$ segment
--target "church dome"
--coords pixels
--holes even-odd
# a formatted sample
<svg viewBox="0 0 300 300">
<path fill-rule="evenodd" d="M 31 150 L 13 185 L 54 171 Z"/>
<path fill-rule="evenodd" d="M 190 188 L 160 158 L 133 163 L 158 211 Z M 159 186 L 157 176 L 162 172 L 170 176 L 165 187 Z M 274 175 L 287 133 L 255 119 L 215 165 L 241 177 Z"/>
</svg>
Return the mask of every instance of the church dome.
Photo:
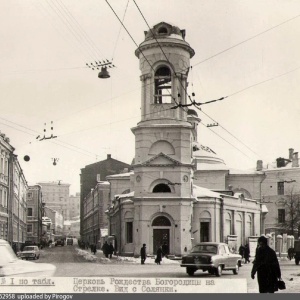
<svg viewBox="0 0 300 300">
<path fill-rule="evenodd" d="M 201 144 L 197 142 L 193 142 L 193 156 L 197 163 L 197 167 L 199 163 L 200 164 L 217 164 L 225 166 L 226 165 L 223 159 L 218 156 L 216 152 L 209 147 Z"/>
</svg>

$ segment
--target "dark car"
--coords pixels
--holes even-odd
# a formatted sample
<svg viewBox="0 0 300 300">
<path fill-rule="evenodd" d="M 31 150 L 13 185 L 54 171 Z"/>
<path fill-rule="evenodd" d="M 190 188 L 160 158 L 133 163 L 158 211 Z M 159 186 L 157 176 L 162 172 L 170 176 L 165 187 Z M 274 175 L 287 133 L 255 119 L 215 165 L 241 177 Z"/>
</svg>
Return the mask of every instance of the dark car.
<svg viewBox="0 0 300 300">
<path fill-rule="evenodd" d="M 204 242 L 198 244 L 193 247 L 190 253 L 182 258 L 181 267 L 185 267 L 187 272 L 191 277 L 198 270 L 206 271 L 217 276 L 221 276 L 223 270 L 232 270 L 235 275 L 238 274 L 239 268 L 241 265 L 242 257 L 238 254 L 232 254 L 229 249 L 227 244 L 223 243 Z"/>
<path fill-rule="evenodd" d="M 55 246 L 61 245 L 59 246 L 64 246 L 64 240 L 63 239 L 59 239 L 55 241 Z"/>
</svg>

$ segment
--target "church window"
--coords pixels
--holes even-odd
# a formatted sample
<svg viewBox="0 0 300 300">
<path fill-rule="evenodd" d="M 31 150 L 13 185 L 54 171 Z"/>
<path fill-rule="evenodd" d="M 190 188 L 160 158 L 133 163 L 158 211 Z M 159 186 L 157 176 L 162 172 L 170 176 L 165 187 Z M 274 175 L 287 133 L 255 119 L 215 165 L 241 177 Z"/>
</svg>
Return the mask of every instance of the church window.
<svg viewBox="0 0 300 300">
<path fill-rule="evenodd" d="M 285 209 L 278 209 L 278 223 L 284 223 L 285 221 Z"/>
<path fill-rule="evenodd" d="M 158 31 L 159 34 L 167 34 L 168 32 L 167 28 L 165 27 L 160 27 Z"/>
<path fill-rule="evenodd" d="M 161 183 L 159 184 L 158 184 L 154 187 L 153 192 L 154 193 L 171 193 L 171 191 L 170 187 L 166 184 Z"/>
<path fill-rule="evenodd" d="M 284 195 L 284 182 L 283 181 L 281 182 L 277 182 L 277 187 L 278 195 Z"/>
<path fill-rule="evenodd" d="M 126 222 L 126 242 L 129 243 L 133 243 L 133 222 Z"/>
<path fill-rule="evenodd" d="M 171 73 L 171 72 L 168 67 L 164 66 L 162 67 L 161 67 L 155 72 L 155 76 L 154 81 L 155 81 L 154 102 L 157 104 L 167 103 L 171 103 L 172 97 Z"/>
<path fill-rule="evenodd" d="M 169 219 L 164 216 L 159 216 L 155 218 L 152 223 L 152 226 L 171 226 L 171 223 Z"/>
</svg>

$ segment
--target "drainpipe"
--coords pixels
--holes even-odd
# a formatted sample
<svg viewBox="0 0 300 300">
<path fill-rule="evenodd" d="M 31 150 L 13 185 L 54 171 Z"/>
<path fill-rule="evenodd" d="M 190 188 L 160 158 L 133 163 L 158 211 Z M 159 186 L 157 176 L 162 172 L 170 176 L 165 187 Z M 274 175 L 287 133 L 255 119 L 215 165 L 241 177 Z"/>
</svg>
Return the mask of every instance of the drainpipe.
<svg viewBox="0 0 300 300">
<path fill-rule="evenodd" d="M 223 242 L 224 242 L 224 201 L 222 197 L 220 200 L 220 228 L 221 226 L 220 235 L 220 241 Z"/>
</svg>

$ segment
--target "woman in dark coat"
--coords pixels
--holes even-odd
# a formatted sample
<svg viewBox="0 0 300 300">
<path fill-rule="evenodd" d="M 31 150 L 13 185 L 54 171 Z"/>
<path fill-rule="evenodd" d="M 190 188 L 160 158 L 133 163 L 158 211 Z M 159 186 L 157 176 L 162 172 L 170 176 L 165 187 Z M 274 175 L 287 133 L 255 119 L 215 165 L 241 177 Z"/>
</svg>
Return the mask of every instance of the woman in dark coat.
<svg viewBox="0 0 300 300">
<path fill-rule="evenodd" d="M 162 247 L 160 246 L 157 251 L 157 255 L 155 261 L 159 266 L 160 264 L 160 263 L 162 260 L 163 250 L 162 252 Z"/>
<path fill-rule="evenodd" d="M 140 251 L 141 259 L 141 264 L 145 264 L 144 263 L 146 259 L 146 244 L 143 244 L 143 245 Z"/>
<path fill-rule="evenodd" d="M 253 267 L 251 273 L 251 278 L 254 279 L 257 272 L 257 277 L 259 288 L 259 293 L 273 293 L 278 290 L 277 283 L 281 276 L 281 272 L 277 257 L 277 256 L 274 250 L 270 248 L 267 244 L 267 237 L 261 236 L 258 240 L 258 247 L 256 251 L 255 259 L 253 262 Z"/>
<path fill-rule="evenodd" d="M 102 248 L 103 254 L 104 254 L 106 258 L 108 258 L 109 250 L 109 246 L 107 242 L 106 240 Z"/>
<path fill-rule="evenodd" d="M 115 250 L 113 245 L 111 241 L 109 245 L 109 250 L 108 255 L 109 253 L 109 258 L 112 258 L 112 256 L 114 252 L 114 250 Z"/>
</svg>

